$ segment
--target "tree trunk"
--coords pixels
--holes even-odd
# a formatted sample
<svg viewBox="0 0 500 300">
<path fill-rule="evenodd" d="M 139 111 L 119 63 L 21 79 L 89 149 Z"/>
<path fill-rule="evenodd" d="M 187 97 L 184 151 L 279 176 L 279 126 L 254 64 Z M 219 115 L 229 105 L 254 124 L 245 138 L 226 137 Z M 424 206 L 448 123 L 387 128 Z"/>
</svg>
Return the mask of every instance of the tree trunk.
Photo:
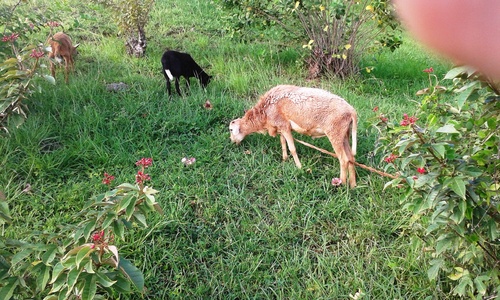
<svg viewBox="0 0 500 300">
<path fill-rule="evenodd" d="M 139 27 L 138 30 L 138 37 L 131 37 L 127 40 L 126 45 L 127 53 L 136 57 L 140 57 L 144 56 L 146 50 L 146 46 L 147 46 L 145 33 L 143 28 Z"/>
</svg>

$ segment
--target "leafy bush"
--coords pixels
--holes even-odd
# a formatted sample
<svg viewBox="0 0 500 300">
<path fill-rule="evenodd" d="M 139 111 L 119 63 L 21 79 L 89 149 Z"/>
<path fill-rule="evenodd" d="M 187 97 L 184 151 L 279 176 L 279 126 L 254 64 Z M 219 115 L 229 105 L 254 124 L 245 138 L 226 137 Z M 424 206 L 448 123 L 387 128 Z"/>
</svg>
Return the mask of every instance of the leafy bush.
<svg viewBox="0 0 500 300">
<path fill-rule="evenodd" d="M 133 55 L 137 57 L 142 57 L 145 53 L 147 46 L 147 41 L 145 31 L 145 27 L 149 19 L 149 14 L 154 4 L 154 0 L 93 0 L 96 2 L 104 5 L 112 10 L 115 22 L 117 23 L 122 35 L 124 35 L 126 40 L 126 47 L 128 55 Z"/>
<path fill-rule="evenodd" d="M 114 189 L 94 197 L 87 202 L 75 220 L 82 220 L 77 224 L 69 224 L 55 232 L 31 233 L 24 238 L 8 239 L 0 242 L 0 299 L 43 297 L 47 299 L 93 299 L 98 295 L 116 298 L 118 294 L 133 292 L 130 282 L 141 293 L 144 289 L 144 278 L 141 271 L 119 253 L 118 248 L 115 244 L 116 240 L 126 241 L 125 230 L 135 227 L 147 227 L 146 216 L 153 211 L 163 213 L 155 198 L 157 191 L 144 184 L 151 179 L 144 169 L 152 165 L 152 160 L 144 157 L 135 164 L 141 168 L 136 175 L 136 185 L 125 183 L 119 185 Z M 8 224 L 12 226 L 22 226 L 22 224 L 12 224 L 8 206 L 6 200 L 0 198 L 0 224 Z M 110 185 L 115 177 L 105 173 L 103 184 Z M 36 243 L 26 241 L 36 239 Z"/>
<path fill-rule="evenodd" d="M 418 92 L 423 98 L 414 117 L 405 114 L 400 122 L 391 122 L 388 116 L 379 112 L 373 119 L 373 129 L 380 135 L 377 153 L 384 153 L 385 170 L 397 172 L 399 177 L 387 183 L 385 188 L 406 188 L 405 207 L 413 213 L 411 223 L 425 252 L 431 253 L 432 258 L 428 272 L 429 279 L 448 282 L 451 294 L 458 296 L 481 297 L 500 295 L 500 280 L 498 268 L 500 257 L 500 191 L 499 150 L 500 139 L 498 135 L 500 112 L 500 99 L 498 86 L 464 67 L 459 67 L 448 72 L 444 79 L 451 84 L 447 87 L 441 86 L 431 67 L 423 71 L 429 75 L 429 87 Z"/>
<path fill-rule="evenodd" d="M 51 82 L 55 82 L 52 77 L 42 73 L 46 67 L 41 59 L 45 54 L 47 50 L 41 45 L 33 45 L 28 42 L 28 37 L 33 33 L 46 25 L 43 16 L 33 12 L 23 12 L 17 13 L 20 2 L 13 7 L 5 6 L 0 7 L 0 25 L 3 29 L 2 38 L 0 42 L 0 130 L 4 133 L 8 133 L 8 120 L 13 126 L 18 126 L 22 124 L 26 117 L 26 108 L 23 104 L 23 100 L 27 98 L 37 87 L 34 83 L 34 78 L 42 76 Z"/>
<path fill-rule="evenodd" d="M 325 73 L 330 73 L 342 78 L 357 73 L 359 69 L 360 56 L 379 39 L 378 44 L 393 50 L 400 46 L 401 40 L 396 33 L 399 27 L 388 1 L 382 0 L 370 0 L 356 1 L 350 0 L 305 2 L 301 1 L 277 1 L 247 0 L 243 1 L 235 0 L 221 0 L 222 5 L 230 14 L 228 20 L 233 31 L 244 37 L 249 28 L 258 28 L 258 32 L 262 32 L 262 27 L 274 27 L 278 25 L 288 34 L 289 38 L 303 44 L 303 48 L 309 51 L 307 60 L 308 78 L 315 78 Z M 261 39 L 261 35 L 252 38 Z"/>
</svg>

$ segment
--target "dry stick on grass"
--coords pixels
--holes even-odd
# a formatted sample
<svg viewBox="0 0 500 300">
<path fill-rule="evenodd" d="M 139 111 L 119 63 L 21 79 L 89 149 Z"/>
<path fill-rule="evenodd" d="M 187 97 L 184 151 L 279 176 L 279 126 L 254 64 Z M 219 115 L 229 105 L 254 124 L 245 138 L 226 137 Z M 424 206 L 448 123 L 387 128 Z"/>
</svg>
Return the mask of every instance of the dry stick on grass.
<svg viewBox="0 0 500 300">
<path fill-rule="evenodd" d="M 398 178 L 398 176 L 383 172 L 373 168 L 357 162 L 351 162 L 349 163 L 354 163 L 354 165 L 366 169 L 370 171 L 378 174 L 382 176 L 387 177 L 394 179 Z M 294 140 L 304 145 L 317 150 L 323 153 L 328 154 L 332 156 L 337 158 L 337 155 L 324 149 L 315 146 L 306 142 L 296 139 Z"/>
</svg>

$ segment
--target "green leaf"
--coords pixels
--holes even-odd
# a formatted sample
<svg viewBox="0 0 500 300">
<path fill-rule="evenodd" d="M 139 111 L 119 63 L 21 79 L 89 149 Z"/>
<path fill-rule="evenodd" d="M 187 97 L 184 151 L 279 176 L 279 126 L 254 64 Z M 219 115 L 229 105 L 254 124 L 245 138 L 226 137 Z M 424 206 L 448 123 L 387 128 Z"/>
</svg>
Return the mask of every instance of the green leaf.
<svg viewBox="0 0 500 300">
<path fill-rule="evenodd" d="M 126 206 L 126 219 L 129 220 L 130 220 L 135 210 L 136 201 L 130 201 L 128 204 L 127 208 Z M 134 198 L 135 200 L 135 197 Z"/>
<path fill-rule="evenodd" d="M 54 259 L 57 253 L 58 248 L 57 245 L 49 245 L 48 248 L 41 258 L 44 263 L 46 264 L 50 264 Z"/>
<path fill-rule="evenodd" d="M 50 277 L 50 268 L 46 266 L 46 265 L 42 263 L 39 271 L 35 274 L 36 278 L 37 291 L 44 291 L 48 281 L 49 281 Z"/>
<path fill-rule="evenodd" d="M 465 200 L 466 198 L 466 186 L 463 178 L 461 177 L 453 177 L 449 183 L 449 186 L 453 192 Z"/>
<path fill-rule="evenodd" d="M 138 290 L 142 293 L 144 289 L 144 278 L 142 272 L 129 261 L 126 259 L 122 257 L 120 257 L 119 266 L 118 266 L 120 271 L 133 283 Z"/>
<path fill-rule="evenodd" d="M 139 212 L 135 212 L 133 215 L 135 219 L 142 227 L 146 228 L 148 227 L 145 216 L 141 213 Z"/>
<path fill-rule="evenodd" d="M 114 220 L 116 216 L 116 213 L 114 212 L 109 212 L 106 216 L 104 222 L 102 224 L 102 229 L 105 229 L 109 227 L 110 225 Z"/>
<path fill-rule="evenodd" d="M 418 177 L 418 178 L 415 182 L 414 188 L 417 189 L 427 184 L 431 184 L 439 175 L 438 173 L 432 172 Z"/>
<path fill-rule="evenodd" d="M 85 244 L 85 246 L 81 248 L 78 252 L 76 256 L 75 265 L 76 263 L 76 268 L 80 268 L 80 265 L 82 261 L 86 258 L 93 252 L 94 252 L 94 249 L 92 248 L 93 244 Z"/>
<path fill-rule="evenodd" d="M 97 220 L 96 219 L 92 219 L 85 225 L 83 233 L 86 242 L 87 241 L 88 241 L 91 234 L 95 229 L 95 225 Z"/>
<path fill-rule="evenodd" d="M 116 210 L 117 213 L 126 208 L 128 208 L 129 205 L 135 198 L 133 194 L 129 194 L 125 196 L 121 199 L 121 200 Z M 134 200 L 134 204 L 135 206 L 135 202 Z"/>
<path fill-rule="evenodd" d="M 111 287 L 115 282 L 116 284 L 116 280 L 112 280 L 104 273 L 100 272 L 96 272 L 97 279 L 100 285 L 104 287 Z"/>
<path fill-rule="evenodd" d="M 438 154 L 439 158 L 444 158 L 446 150 L 443 144 L 431 144 L 431 148 Z"/>
<path fill-rule="evenodd" d="M 90 275 L 85 279 L 85 283 L 84 283 L 82 292 L 81 297 L 82 300 L 93 300 L 97 290 L 96 280 L 96 276 L 92 275 Z"/>
<path fill-rule="evenodd" d="M 460 201 L 456 207 L 455 205 L 455 209 L 453 213 L 449 218 L 457 224 L 460 224 L 463 220 L 465 218 L 465 214 L 467 210 L 467 202 L 465 201 Z"/>
<path fill-rule="evenodd" d="M 32 254 L 33 250 L 34 249 L 28 248 L 19 252 L 14 255 L 11 261 L 12 266 L 16 265 L 18 263 L 23 260 L 31 254 Z"/>
<path fill-rule="evenodd" d="M 52 278 L 50 282 L 48 283 L 52 284 L 54 283 L 65 268 L 61 262 L 58 262 L 54 267 L 52 273 Z"/>
<path fill-rule="evenodd" d="M 471 279 L 469 275 L 466 275 L 461 278 L 459 283 L 453 290 L 453 294 L 456 295 L 464 296 L 466 294 L 466 290 L 467 286 L 472 287 L 473 287 L 473 284 Z"/>
<path fill-rule="evenodd" d="M 438 254 L 438 255 L 447 250 L 451 248 L 455 239 L 455 237 L 446 233 L 438 238 L 436 245 L 436 254 Z"/>
<path fill-rule="evenodd" d="M 460 112 L 462 108 L 467 99 L 469 98 L 472 93 L 472 92 L 476 90 L 476 85 L 475 87 L 474 85 L 469 87 L 463 91 L 460 91 L 460 92 L 456 99 L 457 101 L 457 105 Z"/>
<path fill-rule="evenodd" d="M 462 74 L 472 72 L 472 70 L 470 67 L 466 66 L 458 66 L 460 67 L 456 67 L 448 71 L 444 78 L 445 79 L 453 79 Z"/>
<path fill-rule="evenodd" d="M 439 272 L 439 271 L 444 263 L 444 260 L 442 259 L 433 259 L 430 263 L 432 267 L 427 271 L 427 273 L 429 280 L 434 280 L 437 276 Z"/>
<path fill-rule="evenodd" d="M 117 236 L 123 240 L 125 239 L 124 236 L 124 225 L 122 221 L 120 220 L 115 220 L 113 223 L 113 233 Z"/>
<path fill-rule="evenodd" d="M 6 280 L 7 283 L 3 285 L 0 289 L 0 299 L 4 300 L 8 300 L 11 299 L 12 296 L 15 289 L 19 283 L 19 281 L 17 277 L 12 277 Z"/>
<path fill-rule="evenodd" d="M 139 191 L 139 189 L 138 187 L 128 183 L 124 183 L 116 187 L 119 189 L 126 191 Z"/>
<path fill-rule="evenodd" d="M 67 279 L 67 283 L 69 290 L 72 290 L 78 280 L 78 278 L 81 272 L 82 271 L 74 267 L 68 274 Z"/>
<path fill-rule="evenodd" d="M 436 132 L 440 133 L 444 133 L 451 134 L 459 133 L 452 124 L 447 124 L 437 129 Z"/>
<path fill-rule="evenodd" d="M 454 281 L 459 280 L 463 276 L 470 273 L 466 272 L 464 272 L 464 269 L 460 267 L 455 267 L 455 273 L 449 275 L 448 278 L 449 278 Z"/>
<path fill-rule="evenodd" d="M 66 284 L 66 277 L 64 276 L 59 276 L 55 282 L 51 283 L 52 285 L 51 289 L 49 292 L 49 294 L 56 293 L 60 291 Z"/>
<path fill-rule="evenodd" d="M 475 278 L 474 281 L 475 286 L 479 294 L 483 295 L 484 296 L 486 294 L 487 288 L 486 284 L 483 282 L 488 281 L 491 279 L 490 276 L 483 275 Z"/>
<path fill-rule="evenodd" d="M 130 281 L 122 276 L 116 276 L 116 273 L 115 276 L 116 282 L 113 286 L 113 288 L 117 291 L 125 294 L 126 293 L 130 293 L 131 291 Z M 110 276 L 114 274 L 110 273 Z"/>
</svg>

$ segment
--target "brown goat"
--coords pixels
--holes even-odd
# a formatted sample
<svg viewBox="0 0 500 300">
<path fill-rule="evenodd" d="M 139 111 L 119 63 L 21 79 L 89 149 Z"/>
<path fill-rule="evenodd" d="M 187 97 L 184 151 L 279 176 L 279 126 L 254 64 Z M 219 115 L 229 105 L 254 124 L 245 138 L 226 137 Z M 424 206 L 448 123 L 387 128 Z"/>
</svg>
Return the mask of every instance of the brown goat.
<svg viewBox="0 0 500 300">
<path fill-rule="evenodd" d="M 268 91 L 253 108 L 247 111 L 243 117 L 232 121 L 229 126 L 231 141 L 238 144 L 249 134 L 256 132 L 269 134 L 274 137 L 279 132 L 282 149 L 283 161 L 288 158 L 286 143 L 298 169 L 302 167 L 296 152 L 292 131 L 314 137 L 320 137 L 327 136 L 339 160 L 341 171 L 340 178 L 342 183 L 346 183 L 348 173 L 351 188 L 356 186 L 356 177 L 354 167 L 357 137 L 357 115 L 355 109 L 340 97 L 321 89 L 301 87 L 289 85 L 279 85 Z M 349 144 L 349 135 L 352 135 L 352 150 Z"/>
<path fill-rule="evenodd" d="M 49 55 L 51 70 L 52 77 L 56 78 L 55 77 L 55 69 L 54 60 L 60 64 L 64 58 L 65 66 L 65 82 L 68 83 L 68 75 L 69 69 L 74 69 L 74 57 L 77 53 L 77 48 L 79 44 L 74 45 L 73 47 L 70 37 L 62 32 L 58 32 L 51 37 L 48 41 L 51 48 Z"/>
</svg>

